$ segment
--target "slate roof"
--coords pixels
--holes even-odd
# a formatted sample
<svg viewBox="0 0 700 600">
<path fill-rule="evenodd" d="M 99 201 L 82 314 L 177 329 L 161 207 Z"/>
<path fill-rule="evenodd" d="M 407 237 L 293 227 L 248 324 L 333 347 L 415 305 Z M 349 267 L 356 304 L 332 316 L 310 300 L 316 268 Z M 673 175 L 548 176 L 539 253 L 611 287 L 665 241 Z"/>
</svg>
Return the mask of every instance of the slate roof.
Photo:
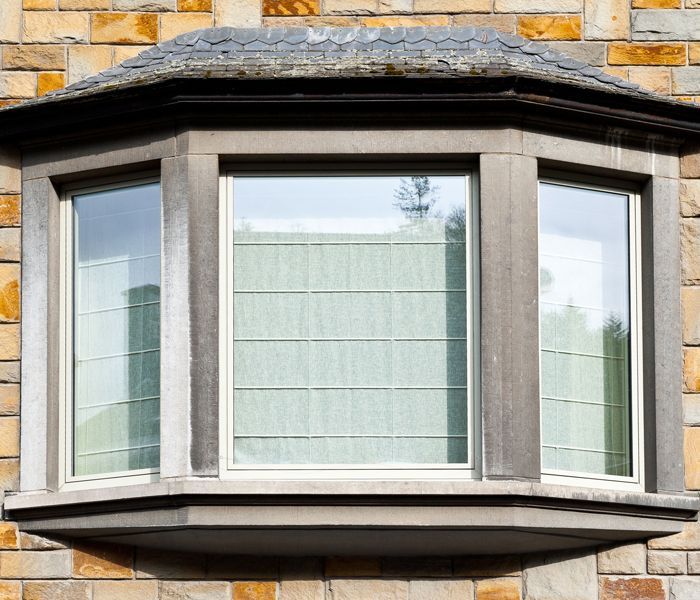
<svg viewBox="0 0 700 600">
<path fill-rule="evenodd" d="M 222 77 L 242 79 L 349 77 L 481 77 L 517 75 L 636 95 L 650 94 L 637 85 L 613 76 L 539 43 L 489 28 L 462 27 L 320 28 L 250 28 L 240 29 L 224 27 L 195 30 L 161 43 L 120 64 L 33 102 L 44 102 L 56 99 L 97 93 L 111 89 L 182 77 Z"/>
</svg>

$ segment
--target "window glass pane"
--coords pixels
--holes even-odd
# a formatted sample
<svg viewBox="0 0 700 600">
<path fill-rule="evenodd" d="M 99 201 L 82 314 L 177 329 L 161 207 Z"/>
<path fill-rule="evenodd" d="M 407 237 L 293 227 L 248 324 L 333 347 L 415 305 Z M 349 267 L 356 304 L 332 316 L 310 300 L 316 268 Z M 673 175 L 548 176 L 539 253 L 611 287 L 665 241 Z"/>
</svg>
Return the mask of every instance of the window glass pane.
<svg viewBox="0 0 700 600">
<path fill-rule="evenodd" d="M 400 176 L 236 177 L 233 182 L 234 380 L 233 433 L 234 462 L 240 464 L 424 464 L 467 462 L 467 291 L 466 176 Z"/>
<path fill-rule="evenodd" d="M 73 362 L 73 474 L 77 476 L 112 473 L 159 467 L 160 379 L 160 185 L 153 183 L 73 196 Z"/>
<path fill-rule="evenodd" d="M 601 475 L 632 476 L 631 436 L 630 345 L 629 195 L 547 183 L 540 183 L 539 247 L 540 261 L 540 324 L 543 469 Z"/>
</svg>

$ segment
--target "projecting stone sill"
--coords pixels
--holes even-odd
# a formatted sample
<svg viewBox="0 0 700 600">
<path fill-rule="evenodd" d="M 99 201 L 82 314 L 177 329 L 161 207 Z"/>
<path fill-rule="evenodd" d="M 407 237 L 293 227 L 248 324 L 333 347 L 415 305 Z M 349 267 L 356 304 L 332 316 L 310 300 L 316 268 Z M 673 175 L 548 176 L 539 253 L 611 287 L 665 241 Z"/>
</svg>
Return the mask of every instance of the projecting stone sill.
<svg viewBox="0 0 700 600">
<path fill-rule="evenodd" d="M 6 497 L 5 508 L 22 530 L 79 538 L 88 538 L 150 547 L 238 554 L 304 555 L 431 555 L 530 552 L 590 547 L 606 543 L 636 540 L 681 532 L 685 522 L 695 520 L 700 501 L 696 496 L 625 492 L 521 482 L 436 482 L 344 481 L 312 482 L 198 481 L 191 480 L 55 493 L 27 493 Z"/>
</svg>

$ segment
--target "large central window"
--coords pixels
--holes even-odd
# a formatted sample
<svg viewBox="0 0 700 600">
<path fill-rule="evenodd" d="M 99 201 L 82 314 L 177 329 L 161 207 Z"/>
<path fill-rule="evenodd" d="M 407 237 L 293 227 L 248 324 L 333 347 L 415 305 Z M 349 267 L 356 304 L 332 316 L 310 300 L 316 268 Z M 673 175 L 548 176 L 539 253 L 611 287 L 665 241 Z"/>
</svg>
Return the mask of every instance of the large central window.
<svg viewBox="0 0 700 600">
<path fill-rule="evenodd" d="M 469 178 L 463 174 L 408 174 L 398 175 L 233 175 L 228 178 L 226 233 L 229 319 L 226 331 L 229 380 L 226 440 L 227 468 L 247 469 L 270 466 L 339 468 L 470 467 L 473 463 L 472 415 L 471 214 Z"/>
</svg>

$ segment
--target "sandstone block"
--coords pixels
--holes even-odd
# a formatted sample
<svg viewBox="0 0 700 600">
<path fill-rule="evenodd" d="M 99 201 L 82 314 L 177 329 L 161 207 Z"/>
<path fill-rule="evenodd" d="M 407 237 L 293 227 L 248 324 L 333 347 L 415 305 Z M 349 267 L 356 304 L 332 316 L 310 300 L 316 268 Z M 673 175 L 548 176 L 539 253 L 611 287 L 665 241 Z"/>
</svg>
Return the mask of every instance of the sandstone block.
<svg viewBox="0 0 700 600">
<path fill-rule="evenodd" d="M 74 83 L 108 68 L 112 65 L 112 49 L 107 46 L 71 46 L 68 50 L 68 83 Z"/>
<path fill-rule="evenodd" d="M 698 522 L 686 523 L 683 531 L 677 534 L 648 540 L 648 548 L 653 549 L 692 550 L 700 550 L 700 525 Z"/>
<path fill-rule="evenodd" d="M 556 51 L 562 52 L 578 60 L 594 66 L 603 66 L 607 64 L 606 59 L 606 44 L 602 42 L 563 42 L 552 42 L 547 44 Z"/>
<path fill-rule="evenodd" d="M 20 546 L 22 550 L 48 551 L 53 550 L 67 549 L 68 545 L 60 540 L 48 538 L 41 536 L 32 534 L 25 532 L 20 532 Z"/>
<path fill-rule="evenodd" d="M 700 287 L 693 286 L 691 287 L 686 286 L 681 288 L 681 301 L 683 316 L 683 343 L 687 345 L 700 345 Z"/>
<path fill-rule="evenodd" d="M 666 596 L 664 586 L 662 580 L 657 578 L 622 578 L 602 577 L 600 581 L 600 600 L 625 600 L 629 599 L 640 600 L 665 600 Z"/>
<path fill-rule="evenodd" d="M 682 150 L 680 169 L 680 175 L 684 178 L 700 178 L 700 144 L 693 145 L 685 145 Z"/>
<path fill-rule="evenodd" d="M 474 597 L 473 584 L 470 580 L 452 579 L 440 579 L 432 580 L 429 579 L 425 580 L 413 580 L 409 582 L 409 600 L 422 600 L 429 599 L 452 600 L 462 600 Z"/>
<path fill-rule="evenodd" d="M 211 556 L 207 561 L 207 577 L 224 580 L 277 579 L 279 572 L 279 562 L 277 558 L 271 557 L 227 556 Z"/>
<path fill-rule="evenodd" d="M 232 1 L 226 2 L 219 1 L 215 3 L 215 27 L 227 26 L 240 27 L 259 27 L 262 23 L 262 6 L 260 1 L 256 0 L 240 0 L 236 2 Z"/>
<path fill-rule="evenodd" d="M 41 582 L 25 582 L 23 600 L 91 600 L 90 587 L 89 582 L 67 581 L 43 581 Z"/>
<path fill-rule="evenodd" d="M 519 579 L 509 578 L 498 578 L 481 580 L 476 582 L 476 600 L 521 600 L 521 584 Z"/>
<path fill-rule="evenodd" d="M 17 527 L 14 523 L 4 522 L 0 522 L 0 550 L 13 550 L 18 549 L 18 532 Z"/>
<path fill-rule="evenodd" d="M 549 15 L 545 16 L 522 16 L 518 17 L 518 33 L 524 37 L 536 40 L 577 40 L 581 39 L 581 17 L 568 15 Z"/>
<path fill-rule="evenodd" d="M 407 27 L 416 26 L 448 26 L 451 18 L 447 15 L 428 15 L 422 16 L 406 15 L 403 16 L 362 17 L 361 24 L 368 27 L 399 27 L 403 26 Z"/>
<path fill-rule="evenodd" d="M 549 600 L 557 595 L 565 597 L 569 600 L 597 600 L 597 572 L 596 557 L 595 553 L 579 554 L 558 553 L 531 557 L 526 560 L 523 565 L 523 585 L 526 590 L 528 600 Z"/>
<path fill-rule="evenodd" d="M 153 12 L 175 11 L 177 7 L 177 0 L 113 0 L 113 10 L 118 11 L 130 11 Z"/>
<path fill-rule="evenodd" d="M 20 328 L 19 324 L 0 324 L 0 358 L 7 360 L 19 360 L 20 342 Z"/>
<path fill-rule="evenodd" d="M 681 0 L 632 0 L 632 8 L 637 9 L 674 9 L 681 8 Z"/>
<path fill-rule="evenodd" d="M 694 65 L 700 64 L 700 43 L 696 42 L 697 43 L 688 43 L 688 52 L 689 64 Z"/>
<path fill-rule="evenodd" d="M 293 579 L 289 580 L 284 579 L 280 583 L 280 600 L 325 600 L 325 587 L 322 579 L 312 580 Z"/>
<path fill-rule="evenodd" d="M 0 20 L 0 43 L 7 44 L 13 44 L 21 42 L 22 22 L 22 0 L 4 0 L 2 4 L 2 17 Z"/>
<path fill-rule="evenodd" d="M 180 579 L 198 579 L 205 577 L 205 555 L 163 551 L 144 548 L 137 549 L 135 558 L 137 578 Z"/>
<path fill-rule="evenodd" d="M 0 384 L 0 415 L 5 416 L 19 414 L 20 398 L 20 394 L 19 385 L 15 384 Z"/>
<path fill-rule="evenodd" d="M 645 572 L 646 564 L 646 545 L 642 543 L 638 543 L 600 549 L 598 556 L 598 572 L 606 574 L 641 574 Z"/>
<path fill-rule="evenodd" d="M 700 574 L 700 552 L 687 552 L 688 566 L 688 573 L 692 575 Z"/>
<path fill-rule="evenodd" d="M 439 577 L 450 576 L 452 573 L 452 559 L 435 557 L 425 558 L 394 557 L 382 559 L 382 572 L 384 576 L 429 577 Z"/>
<path fill-rule="evenodd" d="M 700 489 L 700 428 L 690 427 L 684 427 L 684 454 L 685 476 L 685 485 L 687 490 L 696 490 Z"/>
<path fill-rule="evenodd" d="M 534 0 L 495 0 L 494 9 L 496 13 L 580 13 L 582 6 L 582 0 L 544 0 L 540 1 Z"/>
<path fill-rule="evenodd" d="M 458 576 L 473 577 L 496 577 L 521 576 L 521 562 L 519 556 L 499 555 L 493 556 L 467 556 L 454 559 L 453 570 L 454 575 Z"/>
<path fill-rule="evenodd" d="M 685 348 L 683 352 L 684 356 L 684 392 L 696 393 L 700 392 L 700 348 Z"/>
<path fill-rule="evenodd" d="M 19 281 L 20 275 L 20 268 L 19 264 L 5 263 L 0 263 L 0 321 L 9 322 L 18 322 L 20 315 Z"/>
<path fill-rule="evenodd" d="M 16 491 L 19 487 L 19 459 L 0 459 L 0 492 L 7 491 Z"/>
<path fill-rule="evenodd" d="M 166 40 L 171 39 L 181 34 L 198 29 L 212 27 L 212 15 L 205 13 L 167 13 L 160 16 L 161 24 L 161 39 Z"/>
<path fill-rule="evenodd" d="M 632 12 L 632 40 L 674 40 L 685 41 L 700 40 L 700 12 L 689 10 L 641 10 Z M 593 3 L 597 0 L 589 0 Z"/>
<path fill-rule="evenodd" d="M 669 579 L 670 588 L 669 591 L 669 600 L 686 600 L 700 598 L 700 578 L 680 577 L 674 577 Z"/>
<path fill-rule="evenodd" d="M 233 585 L 233 600 L 276 600 L 277 596 L 277 582 L 235 582 Z"/>
<path fill-rule="evenodd" d="M 319 15 L 321 10 L 320 5 L 320 0 L 263 0 L 262 7 L 262 14 L 265 16 L 273 16 L 277 15 L 281 16 L 290 15 Z"/>
<path fill-rule="evenodd" d="M 20 422 L 19 417 L 0 417 L 0 458 L 11 458 L 19 456 L 20 430 Z"/>
<path fill-rule="evenodd" d="M 413 0 L 379 0 L 379 12 L 382 14 L 407 14 L 412 12 L 413 6 Z"/>
<path fill-rule="evenodd" d="M 11 226 L 20 224 L 21 214 L 21 198 L 18 194 L 6 195 L 0 194 L 0 226 Z"/>
<path fill-rule="evenodd" d="M 89 18 L 88 14 L 80 12 L 24 12 L 22 40 L 26 43 L 63 43 L 67 44 L 78 43 L 87 43 L 89 36 Z"/>
<path fill-rule="evenodd" d="M 490 0 L 414 0 L 414 11 L 418 13 L 487 13 L 491 12 L 491 4 Z"/>
<path fill-rule="evenodd" d="M 648 574 L 670 575 L 685 574 L 687 570 L 687 557 L 684 552 L 672 551 L 663 551 L 651 550 L 648 554 Z"/>
<path fill-rule="evenodd" d="M 22 591 L 21 590 L 21 582 L 14 582 L 9 581 L 5 582 L 0 582 L 0 600 L 21 600 Z"/>
<path fill-rule="evenodd" d="M 178 6 L 177 4 L 178 11 L 183 12 L 189 11 L 198 12 L 210 12 L 212 9 L 212 0 L 178 0 Z"/>
<path fill-rule="evenodd" d="M 503 32 L 510 33 L 515 33 L 516 29 L 516 16 L 511 14 L 474 14 L 470 15 L 453 15 L 453 23 L 458 26 L 491 27 Z"/>
<path fill-rule="evenodd" d="M 154 581 L 143 581 L 134 580 L 130 581 L 96 581 L 93 585 L 93 600 L 158 600 L 158 582 Z"/>
<path fill-rule="evenodd" d="M 614 42 L 608 45 L 608 62 L 612 65 L 685 65 L 687 58 L 686 45 L 675 43 L 630 43 Z"/>
<path fill-rule="evenodd" d="M 9 579 L 53 579 L 68 578 L 70 574 L 70 550 L 60 550 L 52 552 L 16 551 L 4 552 L 0 557 L 0 578 Z M 46 596 L 47 600 L 54 600 L 55 596 Z M 32 596 L 32 598 L 44 598 L 41 596 Z M 26 593 L 26 583 L 25 585 L 25 597 Z"/>
<path fill-rule="evenodd" d="M 23 10 L 55 10 L 57 6 L 57 0 L 23 0 Z"/>
<path fill-rule="evenodd" d="M 625 40 L 629 38 L 630 30 L 630 13 L 628 0 L 608 0 L 604 2 L 597 0 L 585 0 L 584 8 L 585 38 L 589 40 Z"/>
<path fill-rule="evenodd" d="M 35 73 L 12 71 L 0 72 L 0 97 L 5 98 L 33 98 L 36 94 L 37 78 Z"/>
<path fill-rule="evenodd" d="M 3 50 L 3 68 L 6 70 L 62 70 L 66 68 L 65 52 L 65 48 L 57 45 L 21 45 L 17 46 L 6 46 Z"/>
<path fill-rule="evenodd" d="M 42 96 L 49 92 L 65 87 L 65 75 L 61 72 L 56 73 L 38 73 L 37 90 L 37 95 Z"/>
<path fill-rule="evenodd" d="M 683 394 L 683 419 L 685 425 L 700 425 L 700 395 L 694 394 Z"/>
<path fill-rule="evenodd" d="M 7 146 L 0 145 L 0 194 L 20 194 L 22 182 L 21 177 L 21 161 L 19 152 L 15 149 Z"/>
<path fill-rule="evenodd" d="M 356 600 L 360 599 L 387 600 L 404 600 L 408 595 L 408 582 L 400 580 L 380 579 L 333 579 L 330 583 L 329 588 L 330 592 L 327 596 L 327 600 Z M 511 600 L 508 598 L 503 598 L 500 600 Z"/>
<path fill-rule="evenodd" d="M 133 552 L 130 547 L 107 544 L 100 544 L 80 541 L 73 545 L 73 577 L 78 578 L 103 579 L 121 579 L 133 577 L 134 573 L 132 566 L 133 562 Z"/>
<path fill-rule="evenodd" d="M 682 179 L 680 182 L 680 192 L 681 212 L 682 216 L 687 217 L 700 216 L 700 180 L 692 179 Z"/>
<path fill-rule="evenodd" d="M 111 0 L 59 0 L 59 6 L 60 10 L 110 10 L 111 6 Z"/>
<path fill-rule="evenodd" d="M 367 15 L 376 14 L 377 10 L 377 0 L 324 0 L 323 6 L 325 14 L 334 15 Z"/>
<path fill-rule="evenodd" d="M 681 224 L 681 271 L 683 284 L 691 284 L 700 283 L 700 219 L 692 218 L 683 218 Z M 700 379 L 697 385 L 686 386 L 687 391 L 700 391 Z"/>
<path fill-rule="evenodd" d="M 700 8 L 700 0 L 685 0 L 685 7 L 688 8 Z"/>
<path fill-rule="evenodd" d="M 381 576 L 381 563 L 379 559 L 375 558 L 353 557 L 328 557 L 325 562 L 325 573 L 326 577 L 350 577 Z"/>
<path fill-rule="evenodd" d="M 20 379 L 20 366 L 19 361 L 0 361 L 0 383 L 19 383 Z"/>
<path fill-rule="evenodd" d="M 161 583 L 160 600 L 232 600 L 230 583 L 222 582 L 179 582 L 165 581 Z"/>
<path fill-rule="evenodd" d="M 700 66 L 690 66 L 686 67 L 680 67 L 673 70 L 672 91 L 673 94 L 685 95 L 692 94 L 690 95 L 700 94 Z"/>
<path fill-rule="evenodd" d="M 130 58 L 134 57 L 146 48 L 143 46 L 127 46 L 115 46 L 113 49 L 113 61 L 115 65 L 117 65 Z"/>
<path fill-rule="evenodd" d="M 307 16 L 303 17 L 266 17 L 262 19 L 263 27 L 358 27 L 362 25 L 362 17 L 356 16 Z"/>
<path fill-rule="evenodd" d="M 155 44 L 158 40 L 158 16 L 153 14 L 141 14 L 110 12 L 112 13 L 96 13 L 91 15 L 91 43 L 128 44 Z"/>
<path fill-rule="evenodd" d="M 659 67 L 629 67 L 628 77 L 630 81 L 638 84 L 645 89 L 666 95 L 670 94 L 671 84 L 671 70 Z"/>
</svg>

